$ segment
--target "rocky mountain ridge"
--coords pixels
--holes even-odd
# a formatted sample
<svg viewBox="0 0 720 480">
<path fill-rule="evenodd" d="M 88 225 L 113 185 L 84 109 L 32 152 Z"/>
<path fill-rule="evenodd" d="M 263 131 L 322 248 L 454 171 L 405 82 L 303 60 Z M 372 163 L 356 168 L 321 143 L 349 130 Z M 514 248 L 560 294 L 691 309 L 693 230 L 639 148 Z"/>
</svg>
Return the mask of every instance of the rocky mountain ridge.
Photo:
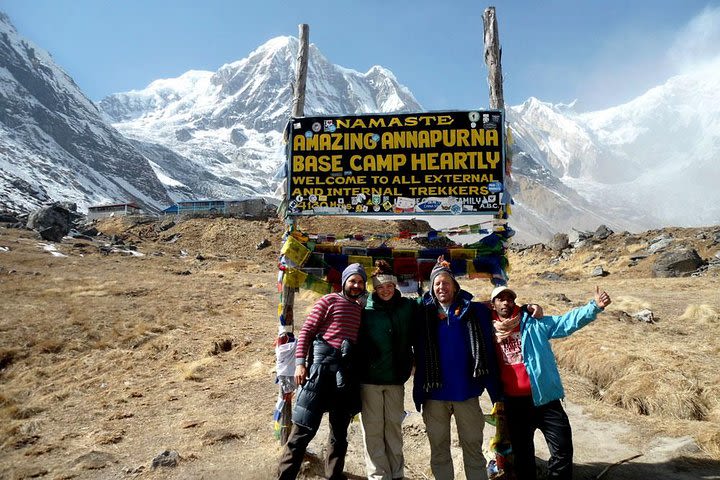
<svg viewBox="0 0 720 480">
<path fill-rule="evenodd" d="M 133 147 L 130 142 L 102 119 L 98 109 L 46 52 L 19 36 L 6 15 L 0 13 L 0 86 L 0 171 L 0 204 L 6 208 L 36 206 L 46 201 L 58 199 L 86 204 L 131 197 L 150 210 L 156 209 L 170 200 L 146 158 Z"/>
<path fill-rule="evenodd" d="M 88 205 L 135 200 L 152 212 L 180 199 L 233 198 L 248 195 L 274 195 L 285 158 L 282 131 L 289 114 L 297 39 L 290 37 L 273 38 L 242 59 L 225 65 L 214 72 L 190 71 L 176 78 L 157 80 L 144 89 L 110 95 L 94 106 L 48 54 L 20 37 L 4 15 L 0 20 L 3 32 L 0 59 L 8 65 L 0 83 L 0 94 L 8 107 L 0 115 L 0 202 L 5 208 L 28 210 L 48 201 L 72 201 L 83 211 Z M 520 106 L 507 108 L 507 118 L 513 137 L 513 180 L 507 186 L 515 201 L 511 223 L 521 242 L 547 241 L 556 232 L 594 228 L 603 223 L 616 230 L 634 231 L 666 225 L 710 225 L 720 223 L 720 196 L 712 183 L 720 135 L 715 119 L 720 112 L 718 67 L 674 78 L 631 102 L 602 112 L 575 114 L 572 105 L 551 105 L 532 98 Z M 307 115 L 422 111 L 422 107 L 390 71 L 377 65 L 364 74 L 332 64 L 311 45 L 306 104 Z M 476 218 L 433 218 L 439 229 L 449 223 L 473 223 Z"/>
</svg>

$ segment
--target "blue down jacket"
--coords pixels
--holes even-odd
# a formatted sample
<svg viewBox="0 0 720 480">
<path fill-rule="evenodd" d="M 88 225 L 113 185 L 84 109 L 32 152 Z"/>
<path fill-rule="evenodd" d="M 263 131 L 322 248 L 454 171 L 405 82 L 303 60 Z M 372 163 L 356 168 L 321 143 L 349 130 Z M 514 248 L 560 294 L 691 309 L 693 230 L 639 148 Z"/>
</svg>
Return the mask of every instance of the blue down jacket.
<svg viewBox="0 0 720 480">
<path fill-rule="evenodd" d="M 313 340 L 312 349 L 312 361 L 309 368 L 307 380 L 297 393 L 296 402 L 292 415 L 292 422 L 316 430 L 320 424 L 323 413 L 331 410 L 340 411 L 353 415 L 360 411 L 361 405 L 359 387 L 353 367 L 352 348 L 349 342 L 344 341 L 341 349 L 334 348 L 321 338 Z"/>
</svg>

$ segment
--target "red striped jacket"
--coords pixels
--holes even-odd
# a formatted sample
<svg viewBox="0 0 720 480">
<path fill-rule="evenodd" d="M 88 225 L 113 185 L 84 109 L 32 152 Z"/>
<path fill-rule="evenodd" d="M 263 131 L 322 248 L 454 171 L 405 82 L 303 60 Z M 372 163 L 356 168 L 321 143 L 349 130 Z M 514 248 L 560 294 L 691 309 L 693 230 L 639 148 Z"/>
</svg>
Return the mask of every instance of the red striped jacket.
<svg viewBox="0 0 720 480">
<path fill-rule="evenodd" d="M 356 343 L 361 319 L 362 306 L 357 302 L 337 293 L 331 293 L 320 298 L 313 307 L 311 312 L 306 319 L 299 334 L 296 352 L 296 364 L 304 364 L 311 342 L 320 334 L 327 343 L 336 348 L 340 348 L 343 340 L 348 339 L 352 344 Z"/>
</svg>

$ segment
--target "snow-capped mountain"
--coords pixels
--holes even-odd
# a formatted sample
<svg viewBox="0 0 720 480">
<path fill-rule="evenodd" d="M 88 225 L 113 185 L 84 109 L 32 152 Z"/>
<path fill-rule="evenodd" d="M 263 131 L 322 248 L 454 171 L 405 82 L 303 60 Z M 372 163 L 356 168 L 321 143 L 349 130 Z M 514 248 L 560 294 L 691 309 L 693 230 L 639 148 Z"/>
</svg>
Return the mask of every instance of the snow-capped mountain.
<svg viewBox="0 0 720 480">
<path fill-rule="evenodd" d="M 103 99 L 99 105 L 116 128 L 128 137 L 161 145 L 188 158 L 218 178 L 240 180 L 242 193 L 269 194 L 275 189 L 274 174 L 285 161 L 282 133 L 290 114 L 295 66 L 299 42 L 295 37 L 278 37 L 270 40 L 241 60 L 224 65 L 217 72 L 191 71 L 176 78 L 157 80 L 142 90 L 115 94 Z M 311 44 L 310 49 L 306 94 L 305 115 L 416 111 L 422 109 L 408 89 L 400 85 L 392 73 L 377 65 L 364 74 L 332 64 Z M 163 174 L 168 178 L 174 178 L 173 170 L 164 169 Z"/>
<path fill-rule="evenodd" d="M 158 179 L 148 162 L 129 141 L 103 120 L 98 109 L 80 90 L 74 82 L 53 60 L 48 53 L 18 35 L 6 15 L 0 13 L 0 207 L 27 210 L 50 200 L 61 200 L 75 202 L 82 208 L 95 203 L 134 201 L 151 211 L 171 202 L 162 184 Z"/>
<path fill-rule="evenodd" d="M 530 99 L 522 105 L 508 109 L 508 116 L 518 147 L 584 197 L 598 211 L 633 222 L 638 229 L 668 225 L 695 226 L 720 223 L 720 191 L 715 187 L 720 171 L 720 60 L 687 74 L 676 76 L 628 103 L 602 111 L 579 114 L 574 112 L 571 106 L 553 105 Z"/>
<path fill-rule="evenodd" d="M 135 200 L 152 209 L 164 207 L 174 200 L 200 198 L 235 198 L 248 194 L 272 195 L 278 181 L 275 174 L 285 161 L 282 133 L 290 113 L 298 40 L 291 37 L 273 38 L 242 59 L 225 65 L 214 72 L 190 71 L 176 78 L 156 80 L 142 90 L 113 94 L 94 106 L 47 53 L 20 37 L 5 16 L 0 14 L 0 206 L 25 211 L 49 200 L 75 200 L 82 209 L 95 203 Z M 556 232 L 595 228 L 602 222 L 616 229 L 636 230 L 667 225 L 685 226 L 720 223 L 720 195 L 715 187 L 720 151 L 720 68 L 718 64 L 690 74 L 673 78 L 631 102 L 605 111 L 577 114 L 573 105 L 552 105 L 533 98 L 506 111 L 513 138 L 513 181 L 509 187 L 515 201 L 511 224 L 523 241 L 545 240 Z M 305 113 L 309 115 L 423 111 L 422 107 L 390 71 L 375 65 L 366 74 L 331 64 L 314 45 L 310 47 Z"/>
</svg>

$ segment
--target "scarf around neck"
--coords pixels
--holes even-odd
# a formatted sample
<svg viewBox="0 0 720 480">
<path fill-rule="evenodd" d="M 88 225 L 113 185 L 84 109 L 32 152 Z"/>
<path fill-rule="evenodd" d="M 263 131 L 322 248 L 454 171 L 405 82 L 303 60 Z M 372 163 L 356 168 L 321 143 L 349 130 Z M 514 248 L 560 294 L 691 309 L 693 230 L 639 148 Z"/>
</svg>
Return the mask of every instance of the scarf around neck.
<svg viewBox="0 0 720 480">
<path fill-rule="evenodd" d="M 519 326 L 521 318 L 521 311 L 517 304 L 514 308 L 510 318 L 506 319 L 501 319 L 495 310 L 492 311 L 493 325 L 495 332 L 496 342 L 500 343 L 511 335 L 514 330 Z"/>
<path fill-rule="evenodd" d="M 426 392 L 443 387 L 440 371 L 439 348 L 437 335 L 438 323 L 447 319 L 447 315 L 436 301 L 430 305 L 426 305 L 425 312 L 425 340 L 426 344 L 425 359 L 425 381 L 422 389 Z M 465 320 L 465 326 L 469 338 L 472 358 L 472 377 L 476 378 L 489 374 L 488 360 L 484 337 L 479 324 L 480 320 L 477 316 L 477 311 L 471 303 L 462 317 L 470 316 Z M 462 309 L 458 306 L 454 315 L 460 315 Z"/>
</svg>

